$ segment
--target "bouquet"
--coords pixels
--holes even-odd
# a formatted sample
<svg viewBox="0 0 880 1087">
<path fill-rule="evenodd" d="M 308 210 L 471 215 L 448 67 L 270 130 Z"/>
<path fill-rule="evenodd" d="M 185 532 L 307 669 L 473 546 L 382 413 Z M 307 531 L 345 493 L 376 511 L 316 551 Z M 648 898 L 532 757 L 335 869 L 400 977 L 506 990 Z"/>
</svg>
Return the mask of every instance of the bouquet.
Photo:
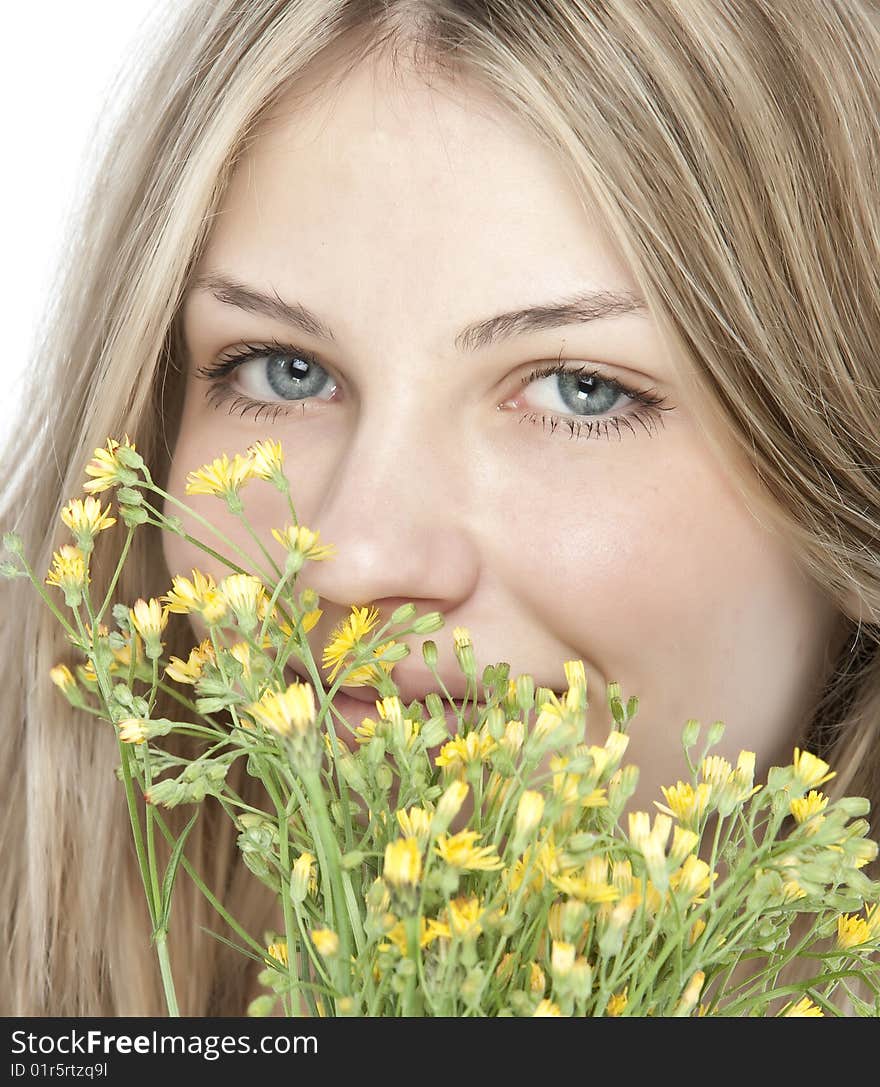
<svg viewBox="0 0 880 1087">
<path fill-rule="evenodd" d="M 880 886 L 862 871 L 878 852 L 868 833 L 868 800 L 855 796 L 832 801 L 820 788 L 835 775 L 828 763 L 802 749 L 756 784 L 754 752 L 716 754 L 724 724 L 687 721 L 682 736 L 682 779 L 663 788 L 652 812 L 626 810 L 639 774 L 624 758 L 639 700 L 611 682 L 604 693 L 614 724 L 603 738 L 589 735 L 584 662 L 564 661 L 567 691 L 560 696 L 498 661 L 479 669 L 470 632 L 454 627 L 451 644 L 468 694 L 457 706 L 436 671 L 443 616 L 403 605 L 384 622 L 370 605 L 352 605 L 315 660 L 307 637 L 322 614 L 317 594 L 296 584 L 306 563 L 336 561 L 335 549 L 297 519 L 278 441 L 263 441 L 190 472 L 185 493 L 213 495 L 242 521 L 262 555 L 257 563 L 207 520 L 158 486 L 129 438 L 109 440 L 86 467 L 85 497 L 70 500 L 60 513 L 74 540 L 60 547 L 45 578 L 35 575 L 15 534 L 5 534 L 5 576 L 27 576 L 62 626 L 77 660 L 57 664 L 50 677 L 72 704 L 114 730 L 133 835 L 169 1014 L 179 1015 L 167 937 L 175 880 L 192 878 L 232 935 L 214 934 L 259 964 L 262 993 L 247 1006 L 249 1016 L 877 1016 L 880 1012 Z M 242 864 L 277 897 L 284 931 L 250 934 L 229 912 L 186 858 L 186 835 L 209 803 L 234 822 Z M 163 597 L 112 602 L 133 534 L 146 525 L 184 536 L 230 570 L 219 582 L 197 569 L 175 576 Z M 240 491 L 252 479 L 268 480 L 284 496 L 290 520 L 271 531 L 285 558 L 278 564 L 246 517 Z M 99 600 L 93 597 L 89 569 L 95 538 L 119 517 L 127 530 L 114 575 Z M 416 638 L 437 690 L 405 705 L 393 680 L 394 666 L 410 652 L 407 638 Z M 172 617 L 197 618 L 208 634 L 184 659 L 166 656 L 163 635 Z M 371 688 L 375 706 L 352 730 L 333 701 L 342 686 Z M 238 758 L 260 783 L 263 805 L 248 804 L 231 788 L 227 772 Z M 182 804 L 193 810 L 183 833 L 173 834 L 161 811 Z M 153 713 L 159 689 L 186 710 L 177 721 Z M 188 755 L 173 754 L 161 742 L 172 732 L 189 737 Z M 179 508 L 207 539 L 192 535 L 172 509 Z M 95 496 L 115 491 L 116 510 Z M 161 866 L 157 834 L 168 840 Z"/>
</svg>

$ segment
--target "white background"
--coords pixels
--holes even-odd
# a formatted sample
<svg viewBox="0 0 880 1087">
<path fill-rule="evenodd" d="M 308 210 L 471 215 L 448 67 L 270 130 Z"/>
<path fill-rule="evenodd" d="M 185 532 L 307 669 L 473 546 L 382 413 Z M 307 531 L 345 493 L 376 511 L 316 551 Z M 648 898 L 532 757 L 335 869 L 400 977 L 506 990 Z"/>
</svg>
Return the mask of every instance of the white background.
<svg viewBox="0 0 880 1087">
<path fill-rule="evenodd" d="M 31 364 L 30 351 L 59 251 L 61 232 L 87 168 L 90 138 L 94 125 L 112 113 L 112 89 L 124 78 L 142 34 L 149 32 L 154 20 L 167 17 L 162 0 L 44 0 L 38 3 L 5 3 L 3 10 L 3 62 L 0 66 L 0 121 L 2 125 L 2 168 L 0 172 L 0 234 L 2 245 L 0 268 L 0 322 L 3 331 L 0 402 L 0 447 L 5 443 L 20 406 L 20 381 L 25 368 Z"/>
</svg>

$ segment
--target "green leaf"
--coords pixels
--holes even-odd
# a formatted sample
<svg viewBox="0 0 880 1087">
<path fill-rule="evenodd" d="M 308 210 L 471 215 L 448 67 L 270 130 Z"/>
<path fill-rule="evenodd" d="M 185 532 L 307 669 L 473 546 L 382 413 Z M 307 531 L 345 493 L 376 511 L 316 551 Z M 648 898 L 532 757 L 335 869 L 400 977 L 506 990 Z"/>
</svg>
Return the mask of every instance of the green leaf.
<svg viewBox="0 0 880 1087">
<path fill-rule="evenodd" d="M 161 899 L 162 903 L 162 914 L 160 924 L 161 929 L 167 929 L 169 919 L 173 888 L 177 871 L 182 855 L 183 848 L 189 833 L 198 817 L 199 810 L 198 807 L 176 842 L 167 866 L 163 880 Z"/>
</svg>

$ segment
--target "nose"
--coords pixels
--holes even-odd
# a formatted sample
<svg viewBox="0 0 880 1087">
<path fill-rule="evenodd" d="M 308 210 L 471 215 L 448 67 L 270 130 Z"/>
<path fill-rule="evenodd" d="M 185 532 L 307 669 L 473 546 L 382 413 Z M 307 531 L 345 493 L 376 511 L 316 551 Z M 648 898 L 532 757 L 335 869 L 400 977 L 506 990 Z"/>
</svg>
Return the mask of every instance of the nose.
<svg viewBox="0 0 880 1087">
<path fill-rule="evenodd" d="M 335 558 L 308 565 L 301 580 L 320 595 L 326 618 L 332 621 L 333 604 L 343 612 L 355 604 L 377 606 L 384 621 L 401 602 L 413 601 L 421 612 L 436 610 L 448 615 L 471 596 L 479 576 L 478 550 L 469 528 L 468 469 L 447 419 L 429 418 L 430 409 L 389 410 L 387 404 L 374 410 L 363 408 L 350 437 L 324 477 L 325 486 L 308 512 L 308 527 L 319 530 L 321 541 L 336 545 Z"/>
</svg>

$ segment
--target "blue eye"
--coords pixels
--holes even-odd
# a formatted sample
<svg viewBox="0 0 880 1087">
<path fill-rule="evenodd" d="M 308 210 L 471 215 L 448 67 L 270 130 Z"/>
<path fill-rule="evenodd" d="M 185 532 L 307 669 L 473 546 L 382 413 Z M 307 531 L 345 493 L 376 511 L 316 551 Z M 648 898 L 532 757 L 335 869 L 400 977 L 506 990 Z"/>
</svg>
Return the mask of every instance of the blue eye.
<svg viewBox="0 0 880 1087">
<path fill-rule="evenodd" d="M 555 412 L 569 412 L 578 416 L 602 415 L 614 408 L 623 396 L 629 395 L 619 383 L 572 369 L 553 369 L 545 375 L 540 370 L 526 379 L 531 388 L 545 386 L 536 390 L 543 402 L 532 406 Z"/>
<path fill-rule="evenodd" d="M 306 352 L 248 344 L 244 349 L 221 357 L 210 367 L 200 368 L 198 372 L 208 379 L 224 379 L 235 370 L 238 389 L 246 396 L 266 404 L 305 400 L 314 398 L 330 399 L 336 388 L 335 382 L 321 365 Z"/>
<path fill-rule="evenodd" d="M 600 436 L 609 437 L 609 426 L 621 437 L 621 425 L 635 433 L 634 423 L 638 422 L 650 436 L 651 426 L 662 420 L 661 413 L 674 409 L 662 406 L 665 400 L 652 390 L 637 390 L 614 379 L 602 377 L 600 373 L 583 365 L 574 366 L 559 361 L 534 370 L 521 381 L 524 388 L 537 388 L 539 402 L 524 405 L 536 410 L 525 411 L 520 420 L 542 425 L 552 436 L 557 430 L 568 431 L 570 438 Z M 641 406 L 639 410 L 618 411 L 627 407 Z"/>
</svg>

